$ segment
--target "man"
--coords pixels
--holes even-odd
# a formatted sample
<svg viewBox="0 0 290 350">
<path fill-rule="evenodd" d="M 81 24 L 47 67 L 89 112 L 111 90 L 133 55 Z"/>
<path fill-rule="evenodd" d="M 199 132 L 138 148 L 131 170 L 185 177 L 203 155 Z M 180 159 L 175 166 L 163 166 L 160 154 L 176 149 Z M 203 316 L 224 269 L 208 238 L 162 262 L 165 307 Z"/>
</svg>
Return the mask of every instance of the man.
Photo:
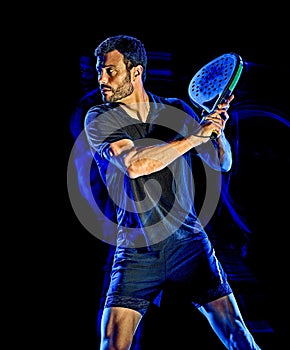
<svg viewBox="0 0 290 350">
<path fill-rule="evenodd" d="M 224 129 L 229 116 L 227 110 L 234 96 L 218 106 L 217 110 L 200 120 L 190 106 L 180 99 L 160 97 L 146 90 L 144 84 L 146 77 L 147 58 L 144 44 L 132 36 L 120 35 L 107 38 L 95 50 L 98 79 L 104 104 L 93 107 L 86 114 L 85 133 L 116 210 L 117 226 L 116 246 L 108 290 L 102 316 L 100 349 L 129 349 L 138 326 L 150 303 L 156 302 L 166 287 L 180 291 L 199 309 L 227 349 L 260 349 L 243 320 L 230 285 L 194 207 L 194 157 L 201 159 L 206 166 L 217 172 L 231 170 L 232 158 L 230 145 L 225 136 Z M 212 140 L 213 133 L 218 136 Z"/>
</svg>

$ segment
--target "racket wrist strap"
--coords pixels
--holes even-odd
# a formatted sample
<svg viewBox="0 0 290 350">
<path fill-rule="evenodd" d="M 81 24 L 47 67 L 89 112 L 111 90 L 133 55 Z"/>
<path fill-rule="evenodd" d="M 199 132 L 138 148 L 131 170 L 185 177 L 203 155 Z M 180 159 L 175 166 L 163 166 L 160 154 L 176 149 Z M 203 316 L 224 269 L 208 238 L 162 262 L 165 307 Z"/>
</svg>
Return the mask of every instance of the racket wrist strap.
<svg viewBox="0 0 290 350">
<path fill-rule="evenodd" d="M 194 136 L 201 138 L 208 138 L 212 140 L 216 139 L 218 135 L 216 132 L 212 132 L 212 134 L 208 136 L 206 136 L 194 134 Z"/>
</svg>

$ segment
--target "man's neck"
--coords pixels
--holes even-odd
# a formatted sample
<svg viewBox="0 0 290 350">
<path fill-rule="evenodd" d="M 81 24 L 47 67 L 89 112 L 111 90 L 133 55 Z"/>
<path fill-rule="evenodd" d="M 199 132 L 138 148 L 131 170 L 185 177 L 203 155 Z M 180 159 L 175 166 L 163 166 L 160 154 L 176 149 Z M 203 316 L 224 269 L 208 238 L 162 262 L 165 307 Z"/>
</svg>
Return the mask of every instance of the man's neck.
<svg viewBox="0 0 290 350">
<path fill-rule="evenodd" d="M 125 101 L 122 101 L 120 105 L 132 118 L 139 120 L 143 122 L 146 122 L 150 108 L 149 97 L 145 91 L 146 90 L 142 90 L 140 94 L 135 94 Z"/>
<path fill-rule="evenodd" d="M 136 102 L 138 103 L 130 104 L 123 104 L 119 105 L 127 112 L 128 116 L 129 114 L 132 118 L 140 120 L 142 122 L 146 122 L 148 115 L 150 107 L 150 106 L 149 102 Z"/>
</svg>

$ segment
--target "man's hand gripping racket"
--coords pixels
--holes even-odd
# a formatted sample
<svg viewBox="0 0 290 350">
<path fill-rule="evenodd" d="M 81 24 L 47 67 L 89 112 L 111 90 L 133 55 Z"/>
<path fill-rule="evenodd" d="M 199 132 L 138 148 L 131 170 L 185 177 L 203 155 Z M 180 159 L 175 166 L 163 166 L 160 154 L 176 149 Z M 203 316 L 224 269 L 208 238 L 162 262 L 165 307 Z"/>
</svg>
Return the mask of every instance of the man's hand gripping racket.
<svg viewBox="0 0 290 350">
<path fill-rule="evenodd" d="M 222 129 L 228 117 L 227 112 L 230 103 L 234 97 L 232 94 L 241 75 L 243 67 L 243 62 L 240 56 L 235 53 L 228 53 L 220 56 L 211 61 L 200 69 L 193 77 L 190 82 L 188 89 L 188 93 L 190 100 L 195 106 L 201 110 L 203 118 L 202 122 L 216 125 L 217 129 Z M 210 136 L 206 136 L 214 140 L 219 134 L 218 130 L 213 130 Z"/>
</svg>

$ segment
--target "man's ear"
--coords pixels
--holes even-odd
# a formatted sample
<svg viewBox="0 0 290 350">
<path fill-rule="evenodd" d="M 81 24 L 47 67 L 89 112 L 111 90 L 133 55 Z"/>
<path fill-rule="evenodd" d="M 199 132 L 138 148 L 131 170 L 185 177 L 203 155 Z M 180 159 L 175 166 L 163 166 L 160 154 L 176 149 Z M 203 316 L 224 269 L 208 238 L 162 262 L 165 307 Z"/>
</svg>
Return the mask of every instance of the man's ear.
<svg viewBox="0 0 290 350">
<path fill-rule="evenodd" d="M 134 76 L 135 78 L 140 75 L 141 75 L 143 69 L 141 65 L 137 65 L 139 66 L 134 67 Z"/>
</svg>

